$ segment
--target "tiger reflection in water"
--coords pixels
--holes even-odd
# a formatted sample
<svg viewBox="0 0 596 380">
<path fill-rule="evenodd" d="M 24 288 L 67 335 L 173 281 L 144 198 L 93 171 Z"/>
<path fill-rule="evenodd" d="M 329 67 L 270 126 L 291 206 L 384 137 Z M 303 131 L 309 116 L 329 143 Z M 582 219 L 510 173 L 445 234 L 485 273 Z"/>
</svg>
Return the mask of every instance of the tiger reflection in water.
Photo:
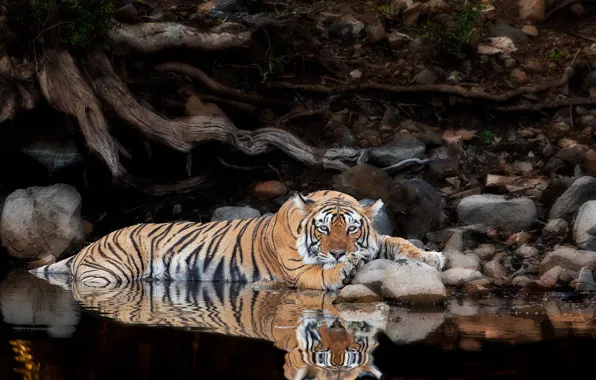
<svg viewBox="0 0 596 380">
<path fill-rule="evenodd" d="M 276 347 L 285 351 L 284 376 L 289 379 L 354 379 L 365 376 L 380 378 L 381 374 L 373 364 L 372 352 L 377 345 L 376 334 L 384 328 L 385 312 L 381 305 L 364 305 L 356 311 L 343 311 L 331 304 L 334 294 L 321 291 L 311 291 L 297 292 L 289 289 L 267 290 L 256 290 L 254 286 L 235 283 L 199 283 L 183 282 L 165 283 L 137 282 L 111 289 L 90 288 L 78 282 L 73 282 L 70 286 L 75 299 L 85 308 L 96 311 L 109 318 L 125 324 L 167 326 L 261 339 L 273 342 Z"/>
</svg>

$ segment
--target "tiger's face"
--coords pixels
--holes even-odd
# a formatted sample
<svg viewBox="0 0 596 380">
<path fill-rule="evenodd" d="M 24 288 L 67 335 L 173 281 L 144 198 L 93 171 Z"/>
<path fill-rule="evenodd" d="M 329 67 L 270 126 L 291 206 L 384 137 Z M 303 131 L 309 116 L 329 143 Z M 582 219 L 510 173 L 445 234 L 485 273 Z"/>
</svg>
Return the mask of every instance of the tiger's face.
<svg viewBox="0 0 596 380">
<path fill-rule="evenodd" d="M 297 241 L 297 249 L 306 264 L 315 264 L 330 268 L 344 261 L 352 255 L 367 257 L 378 250 L 378 239 L 376 231 L 372 227 L 372 221 L 384 203 L 380 199 L 368 206 L 361 206 L 355 199 L 344 194 L 334 197 L 315 201 L 299 194 L 294 198 L 295 206 L 304 213 L 305 217 L 301 224 Z"/>
</svg>

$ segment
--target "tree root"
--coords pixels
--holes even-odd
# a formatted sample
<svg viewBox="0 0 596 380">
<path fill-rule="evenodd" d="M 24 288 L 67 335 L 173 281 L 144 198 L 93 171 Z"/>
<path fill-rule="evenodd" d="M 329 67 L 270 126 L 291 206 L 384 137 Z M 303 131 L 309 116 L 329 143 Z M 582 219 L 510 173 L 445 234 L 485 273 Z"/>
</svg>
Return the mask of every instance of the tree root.
<svg viewBox="0 0 596 380">
<path fill-rule="evenodd" d="M 155 70 L 165 72 L 170 71 L 186 75 L 200 82 L 213 91 L 220 94 L 248 103 L 260 105 L 267 105 L 288 106 L 288 102 L 269 98 L 253 93 L 244 92 L 233 88 L 228 87 L 214 80 L 198 68 L 181 62 L 169 62 L 154 66 Z"/>
<path fill-rule="evenodd" d="M 566 106 L 591 105 L 596 105 L 596 97 L 586 97 L 584 98 L 574 98 L 542 103 L 536 104 L 515 105 L 511 106 L 506 106 L 496 107 L 493 109 L 500 111 L 505 111 L 509 112 L 518 111 L 537 111 L 545 109 L 553 108 L 557 108 Z"/>
<path fill-rule="evenodd" d="M 50 49 L 45 52 L 46 60 L 39 74 L 39 83 L 41 91 L 45 98 L 52 107 L 60 111 L 74 116 L 77 120 L 90 150 L 102 160 L 110 171 L 114 179 L 120 176 L 120 165 L 116 147 L 108 130 L 107 124 L 101 106 L 69 53 L 65 51 L 57 51 Z"/>
<path fill-rule="evenodd" d="M 251 104 L 223 98 L 208 94 L 196 94 L 197 97 L 203 102 L 218 103 L 223 104 L 227 104 L 241 110 L 251 113 L 256 112 L 259 108 L 259 107 Z"/>
<path fill-rule="evenodd" d="M 323 107 L 318 109 L 312 110 L 308 110 L 300 111 L 294 110 L 286 114 L 271 122 L 267 127 L 278 127 L 282 125 L 286 124 L 293 120 L 305 117 L 320 115 L 330 113 L 328 107 Z"/>
<path fill-rule="evenodd" d="M 231 33 L 224 30 L 235 25 L 223 24 L 209 32 L 201 32 L 195 29 L 178 23 L 166 22 L 155 22 L 153 23 L 127 24 L 121 24 L 109 30 L 108 35 L 111 40 L 115 54 L 124 55 L 135 53 L 155 53 L 166 49 L 179 48 L 199 49 L 209 51 L 226 49 L 235 47 L 242 48 L 248 47 L 252 34 L 248 31 Z"/>
<path fill-rule="evenodd" d="M 500 94 L 490 94 L 480 91 L 468 90 L 460 86 L 439 84 L 440 85 L 415 85 L 409 86 L 384 84 L 378 83 L 365 83 L 353 85 L 329 87 L 322 85 L 307 85 L 295 84 L 287 82 L 279 82 L 273 85 L 278 88 L 282 88 L 323 93 L 334 94 L 371 90 L 375 90 L 386 91 L 396 93 L 416 93 L 433 92 L 459 96 L 469 99 L 475 99 L 496 102 L 505 102 L 514 98 L 527 94 L 536 94 L 554 88 L 561 87 L 567 83 L 574 72 L 573 68 L 569 67 L 564 70 L 563 75 L 559 80 L 539 86 L 525 86 Z"/>
<path fill-rule="evenodd" d="M 18 64 L 5 55 L 0 57 L 0 123 L 12 118 L 20 112 L 24 110 L 31 110 L 37 105 L 39 98 L 39 91 L 34 85 L 34 81 L 33 77 L 34 71 L 29 63 L 25 62 Z"/>
<path fill-rule="evenodd" d="M 153 196 L 161 196 L 173 193 L 181 194 L 182 193 L 187 193 L 198 189 L 210 187 L 211 183 L 209 176 L 199 176 L 187 178 L 173 183 L 163 184 L 156 184 L 144 179 L 136 178 L 126 172 L 121 177 L 119 183 L 125 186 Z"/>
</svg>

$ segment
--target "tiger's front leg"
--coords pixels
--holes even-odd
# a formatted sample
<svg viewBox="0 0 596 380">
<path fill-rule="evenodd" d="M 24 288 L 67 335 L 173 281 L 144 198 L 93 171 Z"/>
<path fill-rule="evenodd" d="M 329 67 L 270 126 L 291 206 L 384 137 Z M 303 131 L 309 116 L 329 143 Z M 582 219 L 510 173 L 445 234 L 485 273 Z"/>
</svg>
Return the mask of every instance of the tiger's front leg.
<svg viewBox="0 0 596 380">
<path fill-rule="evenodd" d="M 408 258 L 420 261 L 434 267 L 439 271 L 442 271 L 445 261 L 444 253 L 432 251 L 424 251 L 405 239 L 397 237 L 384 236 L 380 236 L 380 249 L 378 258 L 383 258 L 395 261 L 400 258 Z"/>
<path fill-rule="evenodd" d="M 295 271 L 290 281 L 298 288 L 302 288 L 324 290 L 337 290 L 349 284 L 356 273 L 367 261 L 363 256 L 357 255 L 352 255 L 339 264 L 327 269 L 323 266 L 319 265 L 304 265 L 304 267 Z"/>
</svg>

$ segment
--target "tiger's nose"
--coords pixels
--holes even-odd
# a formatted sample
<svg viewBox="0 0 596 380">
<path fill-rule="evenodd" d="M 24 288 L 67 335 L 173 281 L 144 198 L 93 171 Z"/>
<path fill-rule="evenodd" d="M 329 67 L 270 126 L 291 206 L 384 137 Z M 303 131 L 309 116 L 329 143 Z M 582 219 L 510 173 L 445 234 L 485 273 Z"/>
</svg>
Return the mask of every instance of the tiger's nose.
<svg viewBox="0 0 596 380">
<path fill-rule="evenodd" d="M 347 251 L 341 250 L 330 250 L 329 252 L 338 262 L 341 257 L 345 256 L 346 252 Z"/>
</svg>

